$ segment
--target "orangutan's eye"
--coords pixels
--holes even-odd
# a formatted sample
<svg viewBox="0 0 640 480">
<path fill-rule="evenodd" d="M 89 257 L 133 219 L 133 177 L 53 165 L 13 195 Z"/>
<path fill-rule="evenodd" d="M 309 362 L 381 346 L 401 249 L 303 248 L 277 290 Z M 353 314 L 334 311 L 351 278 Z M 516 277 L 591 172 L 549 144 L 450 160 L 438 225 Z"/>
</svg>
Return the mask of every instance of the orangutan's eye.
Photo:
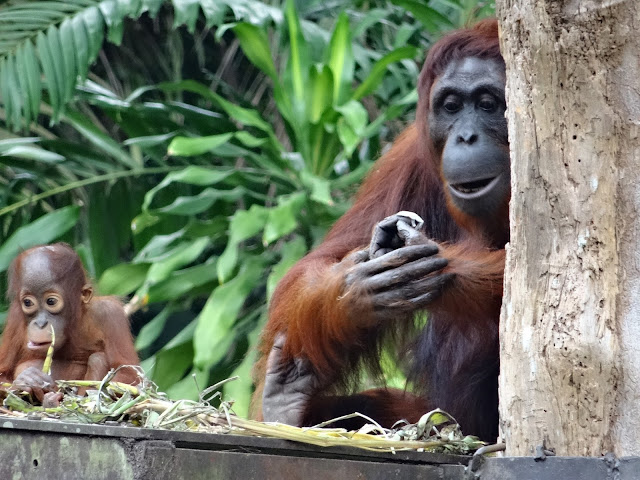
<svg viewBox="0 0 640 480">
<path fill-rule="evenodd" d="M 54 314 L 59 313 L 62 309 L 64 305 L 63 299 L 59 294 L 55 293 L 48 293 L 45 299 L 45 307 L 49 312 Z"/>
<path fill-rule="evenodd" d="M 449 96 L 445 101 L 443 105 L 444 110 L 449 113 L 455 113 L 459 111 L 462 107 L 462 105 L 458 98 L 457 98 L 453 96 Z"/>
<path fill-rule="evenodd" d="M 35 297 L 31 295 L 27 295 L 22 298 L 21 302 L 21 306 L 24 313 L 30 315 L 38 310 L 38 305 L 37 301 Z"/>
</svg>

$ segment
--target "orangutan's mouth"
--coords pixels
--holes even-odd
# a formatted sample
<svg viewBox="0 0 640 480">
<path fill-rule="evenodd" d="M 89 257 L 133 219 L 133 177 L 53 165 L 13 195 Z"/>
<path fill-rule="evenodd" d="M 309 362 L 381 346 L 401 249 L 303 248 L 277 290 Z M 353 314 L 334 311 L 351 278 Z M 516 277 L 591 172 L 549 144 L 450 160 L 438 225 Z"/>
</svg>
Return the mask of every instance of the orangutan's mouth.
<svg viewBox="0 0 640 480">
<path fill-rule="evenodd" d="M 469 199 L 480 197 L 492 189 L 499 182 L 501 175 L 498 176 L 456 184 L 450 184 L 450 188 L 453 194 L 462 198 Z"/>
<path fill-rule="evenodd" d="M 42 349 L 47 348 L 51 345 L 51 341 L 39 342 L 29 341 L 27 345 L 28 349 L 31 350 L 38 350 Z"/>
</svg>

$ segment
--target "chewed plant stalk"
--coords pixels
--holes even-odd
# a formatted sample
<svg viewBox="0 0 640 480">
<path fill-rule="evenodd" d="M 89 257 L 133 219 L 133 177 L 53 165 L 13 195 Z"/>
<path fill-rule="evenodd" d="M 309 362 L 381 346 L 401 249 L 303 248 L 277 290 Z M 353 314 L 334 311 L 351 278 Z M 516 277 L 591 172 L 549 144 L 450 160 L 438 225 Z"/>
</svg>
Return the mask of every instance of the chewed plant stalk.
<svg viewBox="0 0 640 480">
<path fill-rule="evenodd" d="M 42 370 L 46 375 L 51 375 L 52 358 L 53 356 L 55 345 L 55 331 L 53 325 L 50 325 L 51 331 L 51 342 L 46 355 Z"/>
</svg>

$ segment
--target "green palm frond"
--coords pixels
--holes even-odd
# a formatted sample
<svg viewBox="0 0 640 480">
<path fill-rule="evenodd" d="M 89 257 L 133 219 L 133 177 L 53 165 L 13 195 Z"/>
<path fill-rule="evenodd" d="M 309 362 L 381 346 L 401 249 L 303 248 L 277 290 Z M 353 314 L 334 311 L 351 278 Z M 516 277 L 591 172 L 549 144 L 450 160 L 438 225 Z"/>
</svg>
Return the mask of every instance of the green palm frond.
<svg viewBox="0 0 640 480">
<path fill-rule="evenodd" d="M 14 129 L 19 129 L 36 117 L 39 111 L 43 84 L 46 89 L 53 112 L 53 121 L 57 120 L 60 113 L 73 94 L 77 80 L 85 78 L 89 66 L 95 59 L 102 45 L 106 28 L 120 31 L 123 17 L 142 14 L 144 3 L 148 10 L 152 3 L 159 4 L 163 2 L 127 2 L 126 8 L 117 8 L 126 3 L 112 0 L 108 1 L 75 0 L 69 1 L 49 0 L 45 1 L 17 1 L 6 4 L 0 11 L 0 93 L 5 111 L 7 125 Z"/>
<path fill-rule="evenodd" d="M 29 124 L 39 114 L 42 91 L 46 91 L 52 110 L 52 122 L 57 122 L 68 101 L 72 98 L 76 84 L 85 79 L 90 66 L 97 57 L 105 37 L 117 44 L 121 42 L 124 18 L 135 19 L 147 11 L 154 17 L 164 3 L 172 5 L 175 15 L 175 26 L 186 25 L 190 31 L 194 31 L 197 20 L 202 10 L 208 27 L 222 22 L 227 11 L 231 10 L 236 18 L 243 17 L 255 24 L 280 15 L 278 10 L 253 0 L 49 0 L 45 1 L 13 0 L 0 6 L 0 102 L 3 108 L 7 126 L 17 131 Z"/>
</svg>

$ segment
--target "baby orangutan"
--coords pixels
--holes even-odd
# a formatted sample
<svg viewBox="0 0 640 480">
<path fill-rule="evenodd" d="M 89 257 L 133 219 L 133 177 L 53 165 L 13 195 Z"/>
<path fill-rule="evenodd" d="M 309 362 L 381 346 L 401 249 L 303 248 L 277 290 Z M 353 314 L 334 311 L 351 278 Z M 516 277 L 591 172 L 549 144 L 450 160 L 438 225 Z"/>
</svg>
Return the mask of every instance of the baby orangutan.
<svg viewBox="0 0 640 480">
<path fill-rule="evenodd" d="M 93 289 L 87 278 L 79 257 L 68 244 L 57 244 L 33 247 L 20 254 L 10 266 L 8 296 L 11 302 L 0 348 L 0 382 L 12 383 L 14 387 L 30 393 L 47 407 L 57 405 L 63 396 L 56 389 L 55 380 L 100 380 L 112 369 L 124 365 L 138 365 L 139 361 L 135 350 L 127 316 L 120 301 L 114 297 L 93 297 Z M 115 375 L 115 381 L 134 384 L 137 380 L 137 373 L 132 369 L 122 369 Z M 55 333 L 54 351 L 50 374 L 43 372 L 43 364 L 52 341 L 52 328 Z"/>
</svg>

